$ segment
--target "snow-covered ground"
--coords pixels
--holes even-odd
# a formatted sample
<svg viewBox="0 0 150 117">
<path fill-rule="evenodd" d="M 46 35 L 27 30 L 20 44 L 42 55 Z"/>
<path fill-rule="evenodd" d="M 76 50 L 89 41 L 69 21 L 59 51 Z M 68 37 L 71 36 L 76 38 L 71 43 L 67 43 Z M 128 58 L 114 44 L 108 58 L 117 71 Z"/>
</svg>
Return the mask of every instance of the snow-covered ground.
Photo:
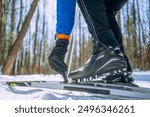
<svg viewBox="0 0 150 117">
<path fill-rule="evenodd" d="M 12 91 L 8 86 L 3 84 L 1 81 L 12 80 L 12 81 L 25 80 L 37 80 L 54 81 L 62 81 L 62 77 L 59 75 L 28 75 L 16 76 L 12 76 L 0 75 L 0 100 L 37 100 L 96 100 L 107 99 L 105 98 L 100 98 L 93 95 L 89 93 L 80 92 L 74 91 L 69 91 L 49 89 L 41 88 L 23 87 L 17 87 L 17 90 L 19 90 L 17 93 Z M 150 71 L 146 72 L 134 72 L 133 76 L 135 79 L 135 83 L 141 86 L 141 87 L 145 87 L 150 88 Z"/>
</svg>

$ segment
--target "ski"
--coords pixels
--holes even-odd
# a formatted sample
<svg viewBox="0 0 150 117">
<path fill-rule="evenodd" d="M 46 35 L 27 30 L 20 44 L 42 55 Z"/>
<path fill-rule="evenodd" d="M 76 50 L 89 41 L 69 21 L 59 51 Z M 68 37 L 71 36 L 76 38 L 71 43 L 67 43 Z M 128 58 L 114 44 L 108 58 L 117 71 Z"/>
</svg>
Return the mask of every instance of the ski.
<svg viewBox="0 0 150 117">
<path fill-rule="evenodd" d="M 32 87 L 39 88 L 56 89 L 60 90 L 77 91 L 90 93 L 96 96 L 103 97 L 107 97 L 115 99 L 150 99 L 150 90 L 149 88 L 139 87 L 133 83 L 129 84 L 119 83 L 121 84 L 102 83 L 97 81 L 93 82 L 86 82 L 81 84 L 71 83 L 65 83 L 58 81 L 22 81 L 24 82 L 19 81 L 13 82 L 14 81 L 8 82 L 6 80 L 6 84 L 8 84 L 11 89 L 17 91 L 15 88 L 17 87 L 15 86 L 19 86 Z"/>
</svg>

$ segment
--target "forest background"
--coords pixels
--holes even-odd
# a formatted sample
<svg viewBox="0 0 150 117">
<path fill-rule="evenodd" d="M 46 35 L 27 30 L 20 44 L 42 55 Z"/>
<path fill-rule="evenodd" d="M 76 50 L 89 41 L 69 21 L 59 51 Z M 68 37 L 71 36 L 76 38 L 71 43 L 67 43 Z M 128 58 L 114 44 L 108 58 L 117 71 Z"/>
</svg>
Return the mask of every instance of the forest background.
<svg viewBox="0 0 150 117">
<path fill-rule="evenodd" d="M 0 0 L 0 62 L 3 66 L 2 70 L 4 74 L 11 74 L 15 75 L 20 74 L 50 74 L 55 72 L 51 71 L 48 65 L 48 57 L 55 43 L 54 36 L 55 36 L 56 12 L 56 0 Z M 116 17 L 120 26 L 122 30 L 123 36 L 123 40 L 125 51 L 131 62 L 133 69 L 137 69 L 145 71 L 150 69 L 150 0 L 130 0 L 118 13 Z M 75 42 L 75 47 L 73 52 L 73 56 L 72 60 L 71 69 L 72 70 L 79 68 L 87 60 L 90 55 L 91 51 L 91 36 L 88 31 L 87 26 L 84 20 L 80 11 L 78 11 L 75 25 L 72 34 L 71 39 Z M 70 56 L 70 50 L 69 52 L 67 62 L 69 65 Z"/>
</svg>

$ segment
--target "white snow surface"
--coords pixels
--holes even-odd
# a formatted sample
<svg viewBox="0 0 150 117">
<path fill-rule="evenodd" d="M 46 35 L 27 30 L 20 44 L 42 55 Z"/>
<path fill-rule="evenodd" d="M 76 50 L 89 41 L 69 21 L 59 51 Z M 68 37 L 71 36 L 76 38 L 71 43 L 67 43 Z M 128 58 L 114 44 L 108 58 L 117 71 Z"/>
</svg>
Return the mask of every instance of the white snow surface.
<svg viewBox="0 0 150 117">
<path fill-rule="evenodd" d="M 17 93 L 12 91 L 8 86 L 4 84 L 4 81 L 21 81 L 32 80 L 55 81 L 61 81 L 63 80 L 61 76 L 59 75 L 43 75 L 39 74 L 41 75 L 22 75 L 16 76 L 0 75 L 0 100 L 93 100 L 110 99 L 108 98 L 100 98 L 90 93 L 81 92 L 73 91 L 58 90 L 52 89 L 41 88 L 25 87 L 18 86 L 16 87 L 18 91 Z M 133 76 L 135 79 L 135 83 L 142 87 L 145 87 L 150 88 L 150 71 L 146 72 L 135 72 L 134 71 Z"/>
</svg>

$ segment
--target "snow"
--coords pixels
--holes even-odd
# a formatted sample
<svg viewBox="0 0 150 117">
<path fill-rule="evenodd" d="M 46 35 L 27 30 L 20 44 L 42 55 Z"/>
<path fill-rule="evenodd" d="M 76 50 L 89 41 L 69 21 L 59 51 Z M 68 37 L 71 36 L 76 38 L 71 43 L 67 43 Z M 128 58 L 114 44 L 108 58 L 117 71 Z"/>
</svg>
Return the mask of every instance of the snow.
<svg viewBox="0 0 150 117">
<path fill-rule="evenodd" d="M 145 72 L 143 71 L 141 72 L 134 72 L 133 75 L 134 78 L 139 81 L 149 81 L 150 83 L 150 71 Z"/>
<path fill-rule="evenodd" d="M 0 100 L 93 100 L 110 99 L 108 98 L 100 98 L 93 95 L 89 93 L 73 91 L 58 90 L 41 88 L 26 87 L 22 87 L 18 86 L 16 87 L 18 91 L 17 93 L 12 91 L 8 86 L 3 83 L 4 81 L 9 80 L 9 81 L 30 80 L 30 81 L 35 80 L 56 81 L 62 81 L 62 77 L 59 75 L 45 75 L 39 74 L 41 75 L 22 75 L 16 76 L 0 75 Z M 145 87 L 150 88 L 150 71 L 146 72 L 135 72 L 134 71 L 133 76 L 135 79 L 135 83 L 142 87 Z"/>
</svg>

